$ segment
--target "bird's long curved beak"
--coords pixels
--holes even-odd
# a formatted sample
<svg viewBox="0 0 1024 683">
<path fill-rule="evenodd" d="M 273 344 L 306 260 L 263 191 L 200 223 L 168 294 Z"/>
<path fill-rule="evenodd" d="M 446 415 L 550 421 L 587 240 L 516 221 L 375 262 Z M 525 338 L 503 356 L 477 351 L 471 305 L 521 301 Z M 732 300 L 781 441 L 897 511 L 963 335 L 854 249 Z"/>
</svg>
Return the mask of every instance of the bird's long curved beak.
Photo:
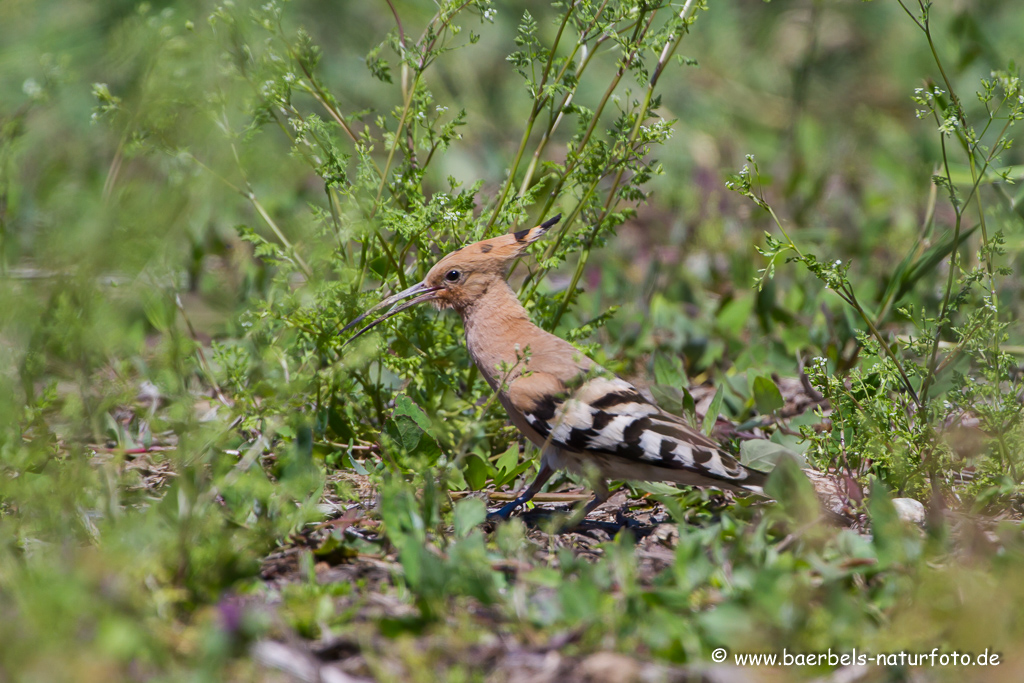
<svg viewBox="0 0 1024 683">
<path fill-rule="evenodd" d="M 342 348 L 350 343 L 372 328 L 396 314 L 414 305 L 437 298 L 435 293 L 442 287 L 429 287 L 423 281 L 385 299 L 353 320 L 341 330 L 341 334 L 355 326 L 371 314 L 383 308 L 394 305 L 398 302 L 411 296 L 416 296 L 416 298 L 394 307 L 383 315 L 361 329 L 345 342 Z"/>
</svg>

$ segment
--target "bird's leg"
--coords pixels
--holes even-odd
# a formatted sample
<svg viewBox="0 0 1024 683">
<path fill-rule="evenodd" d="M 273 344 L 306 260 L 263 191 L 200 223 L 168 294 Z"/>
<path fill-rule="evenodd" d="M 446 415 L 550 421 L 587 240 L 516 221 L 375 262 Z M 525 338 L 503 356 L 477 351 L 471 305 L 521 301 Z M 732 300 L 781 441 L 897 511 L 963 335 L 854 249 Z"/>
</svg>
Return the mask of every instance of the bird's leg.
<svg viewBox="0 0 1024 683">
<path fill-rule="evenodd" d="M 542 460 L 541 466 L 536 478 L 523 493 L 514 500 L 496 511 L 492 512 L 487 515 L 487 520 L 494 520 L 498 519 L 507 520 L 513 512 L 519 507 L 532 499 L 537 492 L 543 487 L 554 473 L 554 469 L 550 467 Z"/>
<path fill-rule="evenodd" d="M 581 524 L 590 513 L 602 504 L 607 501 L 610 495 L 608 490 L 607 483 L 603 477 L 598 476 L 596 471 L 587 472 L 587 478 L 593 489 L 594 493 L 594 498 L 589 501 L 582 509 L 578 508 L 562 523 L 561 530 L 566 531 L 574 529 Z"/>
<path fill-rule="evenodd" d="M 601 505 L 608 500 L 610 495 L 606 481 L 602 478 L 593 478 L 592 484 L 594 491 L 594 498 L 588 502 L 583 511 L 583 519 Z"/>
</svg>

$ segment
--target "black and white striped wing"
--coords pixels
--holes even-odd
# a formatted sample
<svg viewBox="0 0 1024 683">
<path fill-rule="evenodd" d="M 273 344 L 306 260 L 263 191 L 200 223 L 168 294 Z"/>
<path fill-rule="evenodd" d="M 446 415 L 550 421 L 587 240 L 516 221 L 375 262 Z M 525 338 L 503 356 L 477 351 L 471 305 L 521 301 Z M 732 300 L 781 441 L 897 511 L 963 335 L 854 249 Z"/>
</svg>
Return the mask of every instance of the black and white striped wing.
<svg viewBox="0 0 1024 683">
<path fill-rule="evenodd" d="M 541 397 L 523 412 L 530 425 L 554 446 L 574 453 L 588 453 L 623 461 L 615 470 L 628 471 L 628 462 L 665 470 L 665 480 L 679 480 L 683 472 L 694 474 L 687 483 L 703 483 L 714 486 L 737 487 L 760 492 L 767 475 L 745 467 L 704 434 L 691 428 L 679 418 L 665 412 L 642 396 L 633 385 L 621 379 L 599 377 L 587 381 L 576 391 Z"/>
</svg>

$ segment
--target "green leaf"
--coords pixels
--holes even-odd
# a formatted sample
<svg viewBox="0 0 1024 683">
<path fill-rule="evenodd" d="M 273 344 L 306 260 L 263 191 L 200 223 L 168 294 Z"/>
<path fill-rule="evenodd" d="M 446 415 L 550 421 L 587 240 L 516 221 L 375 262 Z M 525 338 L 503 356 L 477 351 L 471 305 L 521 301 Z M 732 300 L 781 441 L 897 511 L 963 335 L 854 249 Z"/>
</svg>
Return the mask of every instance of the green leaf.
<svg viewBox="0 0 1024 683">
<path fill-rule="evenodd" d="M 431 429 L 431 424 L 428 417 L 421 408 L 413 402 L 411 398 L 404 394 L 399 394 L 395 396 L 395 409 L 392 415 L 393 417 L 404 416 L 410 416 L 423 432 L 427 432 Z"/>
<path fill-rule="evenodd" d="M 369 474 L 369 472 L 366 468 L 361 461 L 357 460 L 350 455 L 352 454 L 348 454 L 347 456 L 351 469 L 357 473 L 364 476 Z"/>
<path fill-rule="evenodd" d="M 466 456 L 462 470 L 467 483 L 472 490 L 480 490 L 485 486 L 488 478 L 488 468 L 486 463 L 477 455 L 471 453 Z"/>
<path fill-rule="evenodd" d="M 519 461 L 519 446 L 518 442 L 513 442 L 505 452 L 499 456 L 495 464 L 498 471 L 503 474 L 510 472 L 515 468 Z"/>
<path fill-rule="evenodd" d="M 493 482 L 496 487 L 501 487 L 512 481 L 530 466 L 529 460 L 520 464 L 519 459 L 520 450 L 518 442 L 513 442 L 509 447 L 497 460 L 495 464 L 495 472 L 493 475 Z"/>
<path fill-rule="evenodd" d="M 886 487 L 880 480 L 876 479 L 872 483 L 870 497 L 868 501 L 868 509 L 871 522 L 872 540 L 881 568 L 917 559 L 922 547 L 922 540 L 918 530 L 901 521 Z"/>
<path fill-rule="evenodd" d="M 493 482 L 495 486 L 503 486 L 513 481 L 532 467 L 532 463 L 531 459 L 526 461 L 522 462 L 506 474 L 494 477 Z"/>
<path fill-rule="evenodd" d="M 662 353 L 657 353 L 654 359 L 654 373 L 656 382 L 659 384 L 676 388 L 681 388 L 688 384 L 683 366 L 682 359 L 675 355 L 670 355 Z"/>
<path fill-rule="evenodd" d="M 652 495 L 662 495 L 677 496 L 682 492 L 679 488 L 663 482 L 649 482 L 639 481 L 632 484 L 636 489 Z"/>
<path fill-rule="evenodd" d="M 465 491 L 468 487 L 463 470 L 453 465 L 447 469 L 446 483 L 449 491 Z"/>
<path fill-rule="evenodd" d="M 685 519 L 686 515 L 680 500 L 686 493 L 682 490 L 669 484 L 661 482 L 636 482 L 631 484 L 637 491 L 642 491 L 648 494 L 655 500 L 664 505 L 674 520 L 681 521 Z"/>
<path fill-rule="evenodd" d="M 408 455 L 413 453 L 424 458 L 429 462 L 433 462 L 440 455 L 441 451 L 436 440 L 431 433 L 431 423 L 426 414 L 407 396 L 399 393 L 395 398 L 395 409 L 385 427 L 386 434 L 398 446 L 399 450 Z"/>
<path fill-rule="evenodd" d="M 792 355 L 806 348 L 811 342 L 810 332 L 808 328 L 802 326 L 782 327 L 780 336 L 786 348 L 787 353 Z"/>
<path fill-rule="evenodd" d="M 658 384 L 652 384 L 649 389 L 656 403 L 663 409 L 673 414 L 680 415 L 683 411 L 683 394 L 679 389 Z"/>
<path fill-rule="evenodd" d="M 691 424 L 696 424 L 696 403 L 690 391 L 684 386 L 682 389 L 682 407 L 684 416 Z"/>
<path fill-rule="evenodd" d="M 766 494 L 777 501 L 779 511 L 793 522 L 799 525 L 807 524 L 820 517 L 820 506 L 812 484 L 804 474 L 798 460 L 783 454 L 778 460 L 764 488 Z"/>
<path fill-rule="evenodd" d="M 753 386 L 753 391 L 755 403 L 759 412 L 764 414 L 768 414 L 783 407 L 785 403 L 780 391 L 774 382 L 769 377 L 759 376 L 754 379 Z"/>
<path fill-rule="evenodd" d="M 723 387 L 719 384 L 714 397 L 704 418 L 702 427 L 705 434 L 710 435 L 714 428 L 724 400 L 725 392 Z"/>
<path fill-rule="evenodd" d="M 734 336 L 739 334 L 750 318 L 755 304 L 755 297 L 750 293 L 744 293 L 723 305 L 716 317 L 716 321 L 721 330 L 729 336 Z"/>
<path fill-rule="evenodd" d="M 399 447 L 407 453 L 414 452 L 419 444 L 421 438 L 424 432 L 410 415 L 393 415 L 387 424 L 386 429 L 387 433 L 396 443 Z"/>
<path fill-rule="evenodd" d="M 753 469 L 764 472 L 771 472 L 783 457 L 793 458 L 802 468 L 807 466 L 806 460 L 803 455 L 777 443 L 765 440 L 747 440 L 740 443 L 740 462 Z"/>
<path fill-rule="evenodd" d="M 457 537 L 464 538 L 471 531 L 486 520 L 487 510 L 483 501 L 478 498 L 467 498 L 458 501 L 454 507 L 454 530 Z"/>
</svg>

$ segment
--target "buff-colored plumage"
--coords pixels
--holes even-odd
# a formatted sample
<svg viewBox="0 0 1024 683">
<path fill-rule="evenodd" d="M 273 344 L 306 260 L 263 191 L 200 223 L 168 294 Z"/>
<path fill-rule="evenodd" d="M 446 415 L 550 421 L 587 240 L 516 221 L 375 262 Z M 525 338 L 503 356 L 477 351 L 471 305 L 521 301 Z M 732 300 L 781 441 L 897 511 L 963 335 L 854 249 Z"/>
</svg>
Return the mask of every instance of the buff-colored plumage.
<svg viewBox="0 0 1024 683">
<path fill-rule="evenodd" d="M 505 518 L 537 492 L 557 469 L 565 468 L 588 475 L 594 483 L 595 497 L 586 508 L 587 513 L 608 498 L 605 479 L 654 480 L 760 492 L 766 475 L 742 466 L 711 439 L 645 399 L 634 386 L 604 370 L 569 343 L 535 326 L 504 278 L 510 263 L 560 219 L 556 217 L 537 227 L 470 244 L 442 258 L 418 284 L 383 301 L 347 326 L 347 330 L 376 310 L 415 295 L 358 332 L 353 339 L 395 313 L 423 301 L 432 301 L 442 308 L 453 308 L 462 316 L 469 353 L 507 411 L 514 425 L 543 452 L 538 478 L 517 499 L 494 514 Z"/>
</svg>

